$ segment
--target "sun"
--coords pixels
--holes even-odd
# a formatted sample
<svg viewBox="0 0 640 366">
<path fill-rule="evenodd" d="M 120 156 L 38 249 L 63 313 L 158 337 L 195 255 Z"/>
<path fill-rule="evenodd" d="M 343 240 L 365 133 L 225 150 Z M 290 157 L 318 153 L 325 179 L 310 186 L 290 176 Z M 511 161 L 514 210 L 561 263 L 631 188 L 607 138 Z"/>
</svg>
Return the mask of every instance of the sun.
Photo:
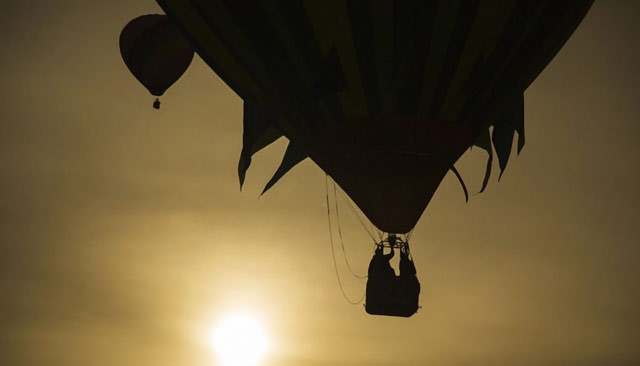
<svg viewBox="0 0 640 366">
<path fill-rule="evenodd" d="M 241 313 L 227 314 L 216 326 L 211 335 L 211 343 L 222 366 L 256 366 L 265 356 L 269 347 L 269 340 L 267 334 L 261 321 L 251 314 Z"/>
</svg>

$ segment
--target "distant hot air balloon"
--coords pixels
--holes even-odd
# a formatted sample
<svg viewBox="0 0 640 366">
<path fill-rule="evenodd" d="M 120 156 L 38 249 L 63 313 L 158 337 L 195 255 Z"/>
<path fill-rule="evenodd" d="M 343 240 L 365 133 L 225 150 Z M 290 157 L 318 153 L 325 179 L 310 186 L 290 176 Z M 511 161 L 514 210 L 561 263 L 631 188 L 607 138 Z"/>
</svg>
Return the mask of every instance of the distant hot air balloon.
<svg viewBox="0 0 640 366">
<path fill-rule="evenodd" d="M 131 72 L 149 91 L 153 96 L 161 96 L 186 70 L 193 58 L 194 52 L 192 48 L 173 21 L 165 15 L 155 14 L 150 14 L 137 17 L 128 23 L 121 32 L 119 41 L 121 55 L 125 63 Z M 157 109 L 161 106 L 157 97 L 152 105 Z"/>
</svg>

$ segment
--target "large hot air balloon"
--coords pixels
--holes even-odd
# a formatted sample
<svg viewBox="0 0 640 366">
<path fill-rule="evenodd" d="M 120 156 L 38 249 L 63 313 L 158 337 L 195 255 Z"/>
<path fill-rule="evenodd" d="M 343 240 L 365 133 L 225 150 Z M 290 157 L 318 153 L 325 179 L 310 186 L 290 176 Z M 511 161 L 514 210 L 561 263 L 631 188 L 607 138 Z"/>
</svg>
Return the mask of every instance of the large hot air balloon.
<svg viewBox="0 0 640 366">
<path fill-rule="evenodd" d="M 472 144 L 489 152 L 483 190 L 490 175 L 492 149 L 496 151 L 501 171 L 506 167 L 515 131 L 518 135 L 518 152 L 524 144 L 523 93 L 566 41 L 589 9 L 593 0 L 502 0 L 498 1 L 410 0 L 397 1 L 381 0 L 266 1 L 156 0 L 166 13 L 181 27 L 200 56 L 244 100 L 244 135 L 239 170 L 241 184 L 253 154 L 284 134 L 290 141 L 281 164 L 265 191 L 302 159 L 309 157 L 343 189 L 375 226 L 384 232 L 404 234 L 413 228 L 445 175 L 451 169 L 462 182 L 453 165 Z"/>
<path fill-rule="evenodd" d="M 192 61 L 194 54 L 193 48 L 189 44 L 173 21 L 167 15 L 150 14 L 137 17 L 128 23 L 121 32 L 119 41 L 121 55 L 125 63 L 131 72 L 149 91 L 153 96 L 161 96 L 186 70 Z M 153 106 L 158 110 L 160 103 L 157 97 Z"/>
<path fill-rule="evenodd" d="M 263 192 L 271 187 L 294 166 L 308 156 L 340 186 L 376 227 L 389 235 L 379 243 L 369 268 L 366 311 L 373 314 L 411 316 L 418 308 L 419 285 L 406 240 L 395 234 L 411 232 L 448 170 L 458 178 L 468 198 L 466 187 L 454 164 L 466 150 L 475 145 L 487 151 L 488 156 L 482 192 L 490 176 L 494 149 L 502 174 L 507 164 L 516 131 L 518 136 L 518 153 L 524 145 L 524 92 L 569 38 L 588 10 L 593 0 L 370 0 L 242 1 L 226 0 L 156 0 L 170 18 L 178 25 L 200 56 L 244 101 L 244 134 L 238 170 L 241 186 L 253 154 L 284 135 L 290 140 L 282 162 Z M 387 266 L 391 254 L 384 254 L 384 247 L 400 248 L 400 277 Z M 138 77 L 146 85 L 150 80 Z"/>
</svg>

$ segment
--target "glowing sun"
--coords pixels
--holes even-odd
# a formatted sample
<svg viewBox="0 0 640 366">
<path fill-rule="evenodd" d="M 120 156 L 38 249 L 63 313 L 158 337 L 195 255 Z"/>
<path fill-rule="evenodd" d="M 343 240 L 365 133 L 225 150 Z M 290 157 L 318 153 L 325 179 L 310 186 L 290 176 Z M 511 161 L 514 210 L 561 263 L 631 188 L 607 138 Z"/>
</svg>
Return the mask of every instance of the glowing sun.
<svg viewBox="0 0 640 366">
<path fill-rule="evenodd" d="M 255 317 L 248 314 L 229 314 L 222 319 L 212 332 L 211 337 L 211 343 L 221 364 L 225 366 L 251 366 L 256 365 L 264 358 L 269 347 L 269 339 L 261 322 Z"/>
</svg>

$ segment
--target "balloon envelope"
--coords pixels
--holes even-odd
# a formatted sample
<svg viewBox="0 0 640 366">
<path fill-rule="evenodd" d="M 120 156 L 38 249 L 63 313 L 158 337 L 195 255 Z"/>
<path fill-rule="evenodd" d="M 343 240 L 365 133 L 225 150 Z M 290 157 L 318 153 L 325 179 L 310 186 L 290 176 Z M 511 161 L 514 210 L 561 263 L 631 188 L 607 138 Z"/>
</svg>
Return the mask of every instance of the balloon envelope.
<svg viewBox="0 0 640 366">
<path fill-rule="evenodd" d="M 121 55 L 125 63 L 131 72 L 149 91 L 152 95 L 160 96 L 183 74 L 192 61 L 194 53 L 193 49 L 170 18 L 165 15 L 155 14 L 150 14 L 138 17 L 130 21 L 121 32 L 119 42 Z"/>
<path fill-rule="evenodd" d="M 198 53 L 223 80 L 244 100 L 244 144 L 238 169 L 241 183 L 254 153 L 284 134 L 291 141 L 281 164 L 265 191 L 292 167 L 307 156 L 336 181 L 380 230 L 403 234 L 413 228 L 446 173 L 469 147 L 477 145 L 492 155 L 495 148 L 502 171 L 506 166 L 514 135 L 518 133 L 518 151 L 524 143 L 523 92 L 562 46 L 587 12 L 593 0 L 561 1 L 422 1 L 353 1 L 247 2 L 191 0 L 157 0 L 160 6 L 184 29 Z M 483 188 L 489 176 L 491 164 L 490 158 Z"/>
</svg>

